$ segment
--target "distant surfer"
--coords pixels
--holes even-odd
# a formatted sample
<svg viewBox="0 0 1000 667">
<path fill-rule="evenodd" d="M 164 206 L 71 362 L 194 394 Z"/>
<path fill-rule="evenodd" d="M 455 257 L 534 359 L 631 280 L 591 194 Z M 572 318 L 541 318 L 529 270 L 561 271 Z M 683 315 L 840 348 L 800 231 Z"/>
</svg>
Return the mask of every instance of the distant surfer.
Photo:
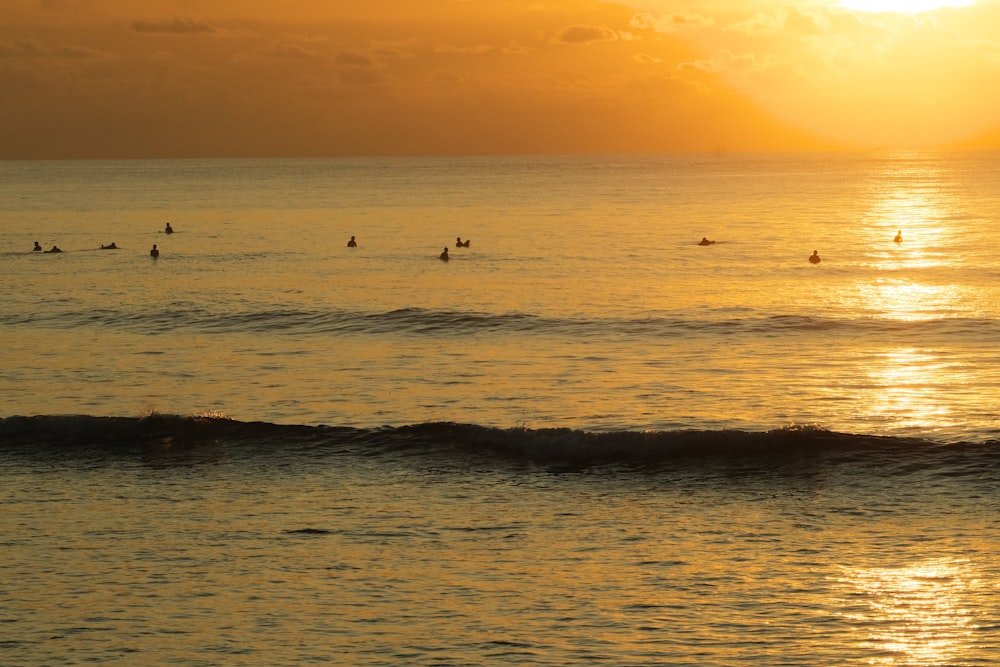
<svg viewBox="0 0 1000 667">
<path fill-rule="evenodd" d="M 897 231 L 897 233 L 893 240 L 896 244 L 901 243 L 903 239 L 902 238 L 901 231 Z"/>
<path fill-rule="evenodd" d="M 166 234 L 170 234 L 174 233 L 174 231 L 169 221 L 168 223 L 167 221 L 166 226 L 164 232 Z"/>
<path fill-rule="evenodd" d="M 818 254 L 818 250 L 814 250 L 813 254 L 809 257 L 809 262 L 815 264 L 816 264 L 820 263 L 821 259 Z"/>
<path fill-rule="evenodd" d="M 43 251 L 43 249 L 40 245 L 38 241 L 34 242 L 34 246 L 33 251 L 38 252 Z"/>
<path fill-rule="evenodd" d="M 63 251 L 55 245 L 53 245 L 53 247 L 49 250 L 43 251 L 46 253 L 62 253 Z"/>
<path fill-rule="evenodd" d="M 701 241 L 697 244 L 700 246 L 706 246 L 714 244 L 716 242 L 713 240 L 708 240 L 707 237 L 703 237 Z"/>
<path fill-rule="evenodd" d="M 355 248 L 357 247 L 357 243 L 355 239 L 355 236 L 352 235 L 349 240 L 347 244 L 347 247 L 351 248 Z"/>
<path fill-rule="evenodd" d="M 446 262 L 450 259 L 448 252 L 448 248 L 444 246 L 443 252 L 439 255 L 439 259 Z"/>
<path fill-rule="evenodd" d="M 154 244 L 151 249 L 149 255 L 154 259 L 158 258 L 160 254 L 156 244 Z"/>
<path fill-rule="evenodd" d="M 119 249 L 115 242 L 113 242 L 107 245 L 102 245 L 101 244 L 100 249 L 104 250 L 105 249 Z"/>
<path fill-rule="evenodd" d="M 460 248 L 465 247 L 470 247 L 470 245 L 471 241 L 467 239 L 463 242 L 461 238 L 462 237 L 457 237 L 456 242 L 456 247 Z"/>
</svg>

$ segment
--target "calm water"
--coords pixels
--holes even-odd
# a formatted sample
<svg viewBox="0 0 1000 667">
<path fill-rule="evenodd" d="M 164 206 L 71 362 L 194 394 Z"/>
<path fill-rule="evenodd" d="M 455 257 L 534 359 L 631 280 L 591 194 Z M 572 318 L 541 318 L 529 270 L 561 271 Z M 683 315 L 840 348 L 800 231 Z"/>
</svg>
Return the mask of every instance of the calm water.
<svg viewBox="0 0 1000 667">
<path fill-rule="evenodd" d="M 1000 209 L 1000 154 L 838 155 L 0 163 L 0 546 L 0 664 L 282 664 L 981 665 L 1000 659 L 998 448 L 1000 244 L 993 235 Z M 34 241 L 63 254 L 30 252 Z"/>
</svg>

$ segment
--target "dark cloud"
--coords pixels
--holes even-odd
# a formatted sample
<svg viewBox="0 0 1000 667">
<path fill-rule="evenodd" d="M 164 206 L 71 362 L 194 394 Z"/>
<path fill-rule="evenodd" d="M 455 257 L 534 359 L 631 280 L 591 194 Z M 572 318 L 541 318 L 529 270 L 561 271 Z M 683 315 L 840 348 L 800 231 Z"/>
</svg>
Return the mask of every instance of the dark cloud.
<svg viewBox="0 0 1000 667">
<path fill-rule="evenodd" d="M 370 68 L 358 67 L 344 67 L 340 72 L 340 78 L 343 83 L 352 85 L 367 86 L 382 84 L 386 78 L 379 72 Z"/>
<path fill-rule="evenodd" d="M 40 57 L 48 55 L 48 51 L 41 46 L 38 42 L 31 40 L 19 40 L 21 39 L 3 43 L 0 43 L 0 58 L 15 58 Z"/>
<path fill-rule="evenodd" d="M 584 25 L 572 25 L 561 30 L 556 36 L 554 42 L 565 44 L 587 44 L 604 41 L 613 41 L 617 39 L 617 32 L 606 26 Z"/>
<path fill-rule="evenodd" d="M 89 47 L 66 45 L 53 50 L 52 55 L 59 58 L 76 59 L 102 58 L 105 54 Z"/>
<path fill-rule="evenodd" d="M 0 43 L 0 58 L 41 58 L 78 59 L 99 58 L 105 54 L 89 47 L 69 45 L 53 48 L 48 48 L 33 40 L 15 40 L 10 42 Z"/>
<path fill-rule="evenodd" d="M 442 54 L 456 54 L 479 55 L 492 53 L 498 50 L 497 47 L 486 44 L 481 44 L 465 46 L 458 46 L 443 44 L 434 47 L 434 52 Z"/>
<path fill-rule="evenodd" d="M 370 67 L 374 64 L 372 60 L 368 55 L 359 52 L 343 51 L 336 55 L 335 60 L 336 65 L 362 67 Z"/>
<path fill-rule="evenodd" d="M 130 28 L 134 31 L 139 33 L 160 34 L 208 34 L 216 32 L 215 28 L 208 24 L 199 22 L 186 18 L 177 18 L 170 21 L 135 21 L 130 24 Z"/>
<path fill-rule="evenodd" d="M 315 54 L 298 46 L 280 43 L 275 43 L 268 48 L 261 51 L 261 55 L 269 58 L 284 59 L 309 59 L 313 58 Z"/>
</svg>

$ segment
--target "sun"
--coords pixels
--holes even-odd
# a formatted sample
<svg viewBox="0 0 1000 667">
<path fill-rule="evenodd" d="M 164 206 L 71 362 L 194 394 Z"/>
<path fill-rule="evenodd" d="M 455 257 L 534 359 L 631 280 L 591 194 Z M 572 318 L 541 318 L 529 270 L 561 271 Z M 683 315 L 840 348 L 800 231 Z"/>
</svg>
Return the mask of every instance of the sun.
<svg viewBox="0 0 1000 667">
<path fill-rule="evenodd" d="M 848 9 L 872 13 L 892 12 L 914 14 L 949 7 L 963 7 L 973 5 L 975 0 L 842 0 L 838 5 Z"/>
</svg>

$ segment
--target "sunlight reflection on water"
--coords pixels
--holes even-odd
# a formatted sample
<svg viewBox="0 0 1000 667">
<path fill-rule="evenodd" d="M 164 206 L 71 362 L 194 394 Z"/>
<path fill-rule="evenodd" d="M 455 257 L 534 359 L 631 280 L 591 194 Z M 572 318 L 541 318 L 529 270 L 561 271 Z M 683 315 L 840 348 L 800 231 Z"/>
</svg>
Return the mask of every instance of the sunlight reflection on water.
<svg viewBox="0 0 1000 667">
<path fill-rule="evenodd" d="M 954 417 L 946 402 L 941 400 L 940 388 L 961 384 L 961 370 L 943 361 L 936 352 L 918 349 L 897 349 L 886 351 L 873 357 L 869 366 L 868 377 L 872 385 L 871 399 L 868 403 L 872 414 L 882 419 L 894 421 L 898 426 L 930 432 L 952 425 Z"/>
<path fill-rule="evenodd" d="M 848 599 L 862 599 L 863 605 L 845 616 L 855 624 L 855 632 L 862 637 L 865 648 L 876 652 L 869 665 L 938 665 L 957 664 L 972 644 L 979 622 L 968 600 L 982 587 L 972 562 L 964 559 L 937 559 L 901 567 L 860 567 L 846 568 L 838 583 Z"/>
</svg>

